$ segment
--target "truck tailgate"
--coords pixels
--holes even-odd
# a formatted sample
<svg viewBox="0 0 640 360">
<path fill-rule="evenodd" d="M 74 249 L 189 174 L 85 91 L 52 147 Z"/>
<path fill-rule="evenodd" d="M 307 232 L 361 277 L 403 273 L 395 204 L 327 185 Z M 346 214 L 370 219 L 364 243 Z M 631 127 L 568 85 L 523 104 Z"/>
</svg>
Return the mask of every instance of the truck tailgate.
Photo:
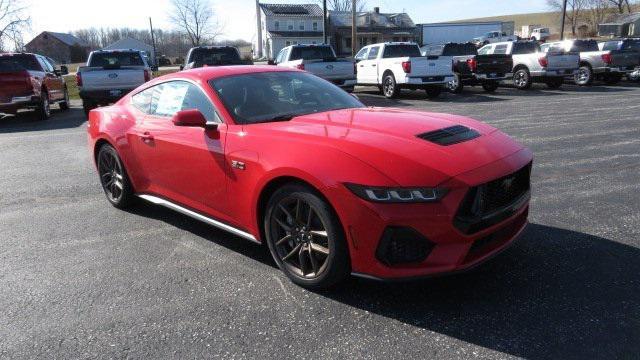
<svg viewBox="0 0 640 360">
<path fill-rule="evenodd" d="M 476 73 L 481 74 L 485 74 L 489 75 L 493 74 L 500 75 L 504 75 L 512 72 L 513 66 L 513 61 L 511 55 L 501 54 L 493 54 L 489 55 L 478 55 L 475 57 L 476 63 Z"/>
<path fill-rule="evenodd" d="M 566 70 L 579 69 L 580 55 L 576 53 L 549 53 L 547 56 L 548 65 L 547 68 L 549 70 Z"/>
<path fill-rule="evenodd" d="M 0 72 L 0 103 L 5 103 L 10 102 L 13 96 L 22 96 L 29 95 L 33 92 L 33 88 L 31 84 L 30 75 L 27 71 L 18 71 L 16 72 Z"/>
<path fill-rule="evenodd" d="M 355 77 L 354 66 L 352 62 L 348 61 L 325 61 L 320 60 L 316 61 L 304 61 L 305 70 L 315 75 L 327 80 L 342 79 L 354 79 Z"/>
<path fill-rule="evenodd" d="M 409 76 L 414 77 L 448 76 L 453 74 L 451 58 L 432 56 L 428 56 L 426 57 L 414 57 L 410 58 L 411 64 L 411 71 Z"/>
<path fill-rule="evenodd" d="M 620 51 L 612 51 L 611 54 L 612 58 L 611 67 L 619 68 L 622 70 L 633 70 L 636 66 L 640 65 L 640 53 L 636 51 L 624 50 Z"/>
<path fill-rule="evenodd" d="M 81 67 L 78 71 L 81 75 L 83 84 L 81 88 L 89 90 L 131 89 L 137 87 L 145 82 L 145 69 L 141 67 L 123 67 L 116 69 L 112 69 Z"/>
</svg>

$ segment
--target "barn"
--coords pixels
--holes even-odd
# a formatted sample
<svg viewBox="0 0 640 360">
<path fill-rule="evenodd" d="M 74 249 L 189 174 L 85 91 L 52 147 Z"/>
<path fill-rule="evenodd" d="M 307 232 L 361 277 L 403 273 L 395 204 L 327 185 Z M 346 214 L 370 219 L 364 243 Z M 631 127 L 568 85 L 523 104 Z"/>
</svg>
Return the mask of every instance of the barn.
<svg viewBox="0 0 640 360">
<path fill-rule="evenodd" d="M 71 34 L 45 31 L 38 35 L 25 46 L 26 51 L 47 56 L 55 60 L 60 63 L 74 63 L 86 61 L 89 50 L 89 45 L 83 40 Z"/>
</svg>

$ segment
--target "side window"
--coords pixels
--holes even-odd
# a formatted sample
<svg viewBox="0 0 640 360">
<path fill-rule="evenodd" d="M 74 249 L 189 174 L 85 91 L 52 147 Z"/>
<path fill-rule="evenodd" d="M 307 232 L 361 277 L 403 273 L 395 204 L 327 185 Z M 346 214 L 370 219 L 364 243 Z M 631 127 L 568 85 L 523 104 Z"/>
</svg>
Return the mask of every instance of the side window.
<svg viewBox="0 0 640 360">
<path fill-rule="evenodd" d="M 493 54 L 507 54 L 507 51 L 508 45 L 504 44 L 500 45 L 496 45 Z"/>
<path fill-rule="evenodd" d="M 36 56 L 38 63 L 44 72 L 49 72 L 48 68 L 47 67 L 43 58 L 39 56 Z"/>
<path fill-rule="evenodd" d="M 282 62 L 283 62 L 283 55 L 285 50 L 283 49 L 281 50 L 280 51 L 276 57 L 275 62 L 278 64 Z"/>
<path fill-rule="evenodd" d="M 150 106 L 153 93 L 155 91 L 156 85 L 140 92 L 132 96 L 131 101 L 132 105 L 139 110 L 145 113 L 150 114 Z"/>
<path fill-rule="evenodd" d="M 363 48 L 356 54 L 355 59 L 358 60 L 362 60 L 366 59 L 369 48 Z"/>
<path fill-rule="evenodd" d="M 367 59 L 370 60 L 372 60 L 377 59 L 380 49 L 380 47 L 379 46 L 375 46 L 370 49 Z"/>
<path fill-rule="evenodd" d="M 478 54 L 481 55 L 485 55 L 490 54 L 490 49 L 491 51 L 492 47 L 491 45 L 487 45 L 478 50 Z"/>
<path fill-rule="evenodd" d="M 200 111 L 209 122 L 220 122 L 213 105 L 209 99 L 198 86 L 189 83 L 186 94 L 183 101 L 181 110 L 185 110 L 196 109 Z"/>
<path fill-rule="evenodd" d="M 151 100 L 149 109 L 149 113 L 158 116 L 171 117 L 179 111 L 193 109 L 199 110 L 205 117 L 209 121 L 219 122 L 213 104 L 198 86 L 185 81 L 170 81 L 151 88 L 154 90 L 151 96 Z M 141 95 L 147 96 L 147 94 L 140 93 L 135 96 Z M 141 97 L 140 101 L 144 100 Z"/>
</svg>

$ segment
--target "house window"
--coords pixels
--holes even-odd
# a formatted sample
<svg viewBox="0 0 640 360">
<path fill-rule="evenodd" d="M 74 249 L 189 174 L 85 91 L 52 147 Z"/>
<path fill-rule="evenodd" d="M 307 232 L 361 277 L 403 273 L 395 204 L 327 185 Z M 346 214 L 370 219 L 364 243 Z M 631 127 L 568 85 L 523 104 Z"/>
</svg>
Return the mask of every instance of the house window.
<svg viewBox="0 0 640 360">
<path fill-rule="evenodd" d="M 316 31 L 318 30 L 318 22 L 313 22 L 313 30 Z"/>
<path fill-rule="evenodd" d="M 298 25 L 299 30 L 304 31 L 305 29 L 305 23 L 306 22 L 302 21 L 300 22 L 299 23 L 299 27 Z"/>
<path fill-rule="evenodd" d="M 288 30 L 293 31 L 294 29 L 294 21 L 290 21 L 288 24 Z"/>
<path fill-rule="evenodd" d="M 279 21 L 275 21 L 274 24 L 274 26 L 275 30 L 279 30 L 280 28 L 280 23 Z"/>
<path fill-rule="evenodd" d="M 344 40 L 345 44 L 345 48 L 351 49 L 352 45 L 352 38 L 350 37 L 345 37 Z"/>
</svg>

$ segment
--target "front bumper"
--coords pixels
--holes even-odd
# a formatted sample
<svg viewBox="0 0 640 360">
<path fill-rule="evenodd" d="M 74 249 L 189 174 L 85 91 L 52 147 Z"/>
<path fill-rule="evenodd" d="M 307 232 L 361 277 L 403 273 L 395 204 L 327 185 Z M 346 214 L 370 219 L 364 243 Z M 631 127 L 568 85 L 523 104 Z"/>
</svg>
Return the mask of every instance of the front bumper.
<svg viewBox="0 0 640 360">
<path fill-rule="evenodd" d="M 470 188 L 489 182 L 515 172 L 524 167 L 532 161 L 532 153 L 528 150 L 524 149 L 501 160 L 457 176 L 441 185 L 450 191 L 439 203 L 415 204 L 376 204 L 356 198 L 345 186 L 332 189 L 331 197 L 350 198 L 355 201 L 334 201 L 337 212 L 344 225 L 350 248 L 352 270 L 354 274 L 371 278 L 386 280 L 394 280 L 425 277 L 461 271 L 474 267 L 506 248 L 516 239 L 526 226 L 529 208 L 529 194 L 508 215 L 492 225 L 467 235 L 454 224 L 454 220 L 463 200 Z M 414 263 L 390 264 L 380 260 L 378 249 L 385 233 L 390 228 L 409 228 L 429 241 L 431 247 L 425 259 Z"/>
</svg>

